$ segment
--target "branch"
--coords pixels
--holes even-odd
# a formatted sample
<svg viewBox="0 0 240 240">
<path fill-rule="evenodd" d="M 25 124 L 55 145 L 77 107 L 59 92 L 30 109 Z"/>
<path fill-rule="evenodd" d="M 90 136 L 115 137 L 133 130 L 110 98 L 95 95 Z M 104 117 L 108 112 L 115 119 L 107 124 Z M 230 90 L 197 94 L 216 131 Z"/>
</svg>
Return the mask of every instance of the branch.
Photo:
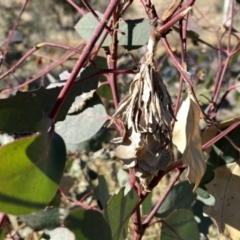
<svg viewBox="0 0 240 240">
<path fill-rule="evenodd" d="M 164 193 L 158 201 L 156 205 L 154 207 L 151 212 L 148 216 L 144 221 L 142 225 L 145 230 L 149 225 L 151 221 L 155 215 L 159 208 L 162 204 L 168 195 L 174 185 L 179 178 L 184 169 L 183 168 L 181 169 L 176 169 L 176 173 L 175 174 Z"/>
<path fill-rule="evenodd" d="M 54 106 L 49 116 L 51 119 L 55 120 L 56 117 L 63 103 L 66 98 L 68 93 L 69 93 L 72 86 L 80 70 L 83 66 L 86 60 L 90 54 L 95 44 L 100 36 L 106 25 L 110 17 L 114 11 L 117 6 L 118 2 L 118 0 L 111 0 L 101 20 L 95 30 L 91 38 L 87 44 L 80 57 L 73 69 L 66 84 L 64 86 L 58 97 Z"/>
<path fill-rule="evenodd" d="M 187 42 L 187 38 L 186 34 L 188 21 L 188 15 L 189 15 L 188 13 L 186 19 L 181 20 L 179 24 L 179 33 L 181 41 L 181 53 L 182 59 L 181 61 L 183 69 L 187 70 L 186 56 Z M 178 91 L 177 98 L 174 111 L 175 116 L 176 116 L 180 105 L 180 102 L 182 90 L 183 80 L 182 76 L 181 75 L 179 82 L 179 86 Z M 174 125 L 175 121 L 175 119 L 173 119 L 172 127 Z"/>
<path fill-rule="evenodd" d="M 44 42 L 36 45 L 31 49 L 13 66 L 6 72 L 0 76 L 0 80 L 4 78 L 8 75 L 14 72 L 25 60 L 35 52 L 41 48 L 45 46 L 47 46 L 59 48 L 67 50 L 73 51 L 80 54 L 82 53 L 82 50 L 80 50 L 76 48 L 61 44 L 59 44 L 48 42 Z"/>
<path fill-rule="evenodd" d="M 83 15 L 87 14 L 86 13 L 83 8 L 81 8 L 72 0 L 67 0 L 67 2 L 71 5 L 77 10 L 79 14 Z"/>
<path fill-rule="evenodd" d="M 220 133 L 220 134 L 213 138 L 202 146 L 202 148 L 203 150 L 211 146 L 218 141 L 223 137 L 225 136 L 234 129 L 240 125 L 240 121 L 237 122 L 233 124 L 229 127 Z"/>
</svg>

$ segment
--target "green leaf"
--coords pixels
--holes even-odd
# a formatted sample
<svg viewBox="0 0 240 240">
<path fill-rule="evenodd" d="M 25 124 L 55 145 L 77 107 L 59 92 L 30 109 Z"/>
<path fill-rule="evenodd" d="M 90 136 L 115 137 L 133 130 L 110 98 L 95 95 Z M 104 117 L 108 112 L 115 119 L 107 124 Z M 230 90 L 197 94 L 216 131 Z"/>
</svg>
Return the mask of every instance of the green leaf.
<svg viewBox="0 0 240 240">
<path fill-rule="evenodd" d="M 68 228 L 75 234 L 76 238 L 76 239 L 87 240 L 112 240 L 111 233 L 110 229 L 104 218 L 102 214 L 96 211 L 92 210 L 76 210 L 69 214 L 65 220 L 64 225 Z"/>
<path fill-rule="evenodd" d="M 108 190 L 108 186 L 106 181 L 104 177 L 105 176 L 100 175 L 99 174 L 98 179 L 97 183 L 98 181 L 97 187 L 96 185 L 93 189 L 94 194 L 98 201 L 99 199 L 101 206 L 102 210 L 103 209 L 105 208 L 108 201 L 110 197 L 109 191 Z"/>
<path fill-rule="evenodd" d="M 9 232 L 9 223 L 5 221 L 3 221 L 1 226 L 0 235 L 0 240 L 5 240 L 8 238 L 6 238 Z"/>
<path fill-rule="evenodd" d="M 159 209 L 158 210 L 156 214 L 156 216 L 162 218 L 166 217 L 175 210 L 182 208 L 188 209 L 192 206 L 191 205 L 196 198 L 196 194 L 194 193 L 193 192 L 193 185 L 189 184 L 189 182 L 185 181 L 174 186 L 169 193 Z"/>
<path fill-rule="evenodd" d="M 56 132 L 63 137 L 64 140 L 69 144 L 77 144 L 85 141 L 89 139 L 98 132 L 103 125 L 107 119 L 107 114 L 105 108 L 97 94 L 94 94 L 91 98 L 86 100 L 86 94 L 76 97 L 75 101 L 70 110 L 74 111 L 70 114 L 68 114 L 65 120 L 56 124 Z M 87 94 L 87 98 L 89 97 Z M 76 109 L 72 110 L 71 109 Z"/>
<path fill-rule="evenodd" d="M 149 214 L 152 209 L 153 205 L 152 207 L 152 192 L 150 192 L 141 205 L 142 205 L 142 215 L 144 215 Z"/>
<path fill-rule="evenodd" d="M 183 209 L 181 209 L 173 213 L 167 218 L 164 221 L 164 222 L 161 227 L 161 232 L 160 239 L 163 240 L 188 240 L 199 239 L 199 233 L 196 221 L 195 221 L 193 213 L 189 210 Z"/>
<path fill-rule="evenodd" d="M 47 89 L 41 87 L 37 90 L 26 92 L 22 92 L 18 91 L 15 96 L 7 99 L 0 99 L 0 131 L 9 133 L 18 132 L 36 132 L 35 125 L 36 123 L 49 115 L 51 111 L 62 88 L 63 87 L 58 87 Z M 91 65 L 83 70 L 81 73 L 80 78 L 74 85 L 71 90 L 63 104 L 58 115 L 57 116 L 56 121 L 63 121 L 65 118 L 71 105 L 74 101 L 76 96 L 78 96 L 83 93 L 86 93 L 97 88 L 98 82 L 98 76 L 94 76 L 86 81 L 80 82 L 82 78 L 83 79 L 90 76 L 98 71 L 96 68 Z"/>
<path fill-rule="evenodd" d="M 132 212 L 138 201 L 138 196 L 135 190 L 131 189 L 124 197 L 124 188 L 122 188 L 118 193 L 118 194 L 113 195 L 109 202 L 104 210 L 104 216 L 111 229 L 112 236 L 112 240 L 119 240 L 117 239 L 123 240 L 127 238 L 127 232 L 128 222 Z"/>
<path fill-rule="evenodd" d="M 99 96 L 102 97 L 106 98 L 108 100 L 112 100 L 113 98 L 111 89 L 109 85 L 107 84 L 108 85 L 103 85 L 98 88 L 97 91 L 96 91 Z"/>
<path fill-rule="evenodd" d="M 45 208 L 55 195 L 64 170 L 66 158 L 66 152 L 65 145 L 61 137 L 54 133 L 52 137 L 50 137 L 48 132 L 44 132 L 24 138 L 3 146 L 0 150 L 0 157 L 1 161 L 0 168 L 1 175 L 0 176 L 0 211 L 7 213 L 16 215 L 29 214 Z"/>
<path fill-rule="evenodd" d="M 98 56 L 96 56 L 94 60 L 94 62 L 97 67 L 98 68 L 103 69 L 107 69 L 108 67 L 107 61 L 106 57 Z"/>
<path fill-rule="evenodd" d="M 19 217 L 19 220 L 35 230 L 40 231 L 38 230 L 49 229 L 53 229 L 59 227 L 61 224 L 61 219 L 60 219 L 62 215 L 60 214 L 59 209 L 55 208 L 48 208 L 46 209 L 30 215 L 24 215 Z"/>
<path fill-rule="evenodd" d="M 122 46 L 128 50 L 130 50 L 138 48 L 146 44 L 149 38 L 150 30 L 149 20 L 145 19 L 141 19 L 127 20 L 125 21 L 121 19 L 119 23 L 119 27 L 120 31 L 118 33 L 118 44 Z M 91 14 L 93 13 L 89 13 L 85 15 L 84 15 L 76 25 L 75 28 L 78 33 L 84 40 L 88 41 L 92 35 L 98 23 L 97 19 Z M 109 35 L 108 35 L 104 42 L 103 41 L 102 47 L 108 47 L 111 43 L 111 39 Z M 102 14 L 96 11 L 96 12 L 101 19 L 102 15 Z M 97 44 L 99 44 L 101 40 L 98 40 Z M 100 38 L 103 36 L 104 30 Z"/>
</svg>

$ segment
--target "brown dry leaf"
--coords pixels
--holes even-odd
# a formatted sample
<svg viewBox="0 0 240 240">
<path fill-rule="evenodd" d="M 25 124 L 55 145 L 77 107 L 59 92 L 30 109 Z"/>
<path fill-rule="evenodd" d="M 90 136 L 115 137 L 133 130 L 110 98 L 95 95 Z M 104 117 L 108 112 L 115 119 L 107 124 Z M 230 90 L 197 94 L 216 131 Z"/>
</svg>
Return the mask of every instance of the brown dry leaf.
<svg viewBox="0 0 240 240">
<path fill-rule="evenodd" d="M 218 135 L 219 131 L 219 129 L 222 130 L 230 126 L 234 123 L 240 120 L 240 117 L 236 117 L 238 118 L 232 118 L 215 125 L 215 124 L 212 125 L 204 130 L 202 134 L 202 143 L 203 145 L 209 141 L 217 135 Z M 204 150 L 205 151 L 208 153 L 210 152 L 212 147 L 210 147 Z"/>
<path fill-rule="evenodd" d="M 202 151 L 201 139 L 199 127 L 200 111 L 197 105 L 194 100 L 194 99 L 190 92 L 187 97 L 183 101 L 177 115 L 177 120 L 174 127 L 173 132 L 173 136 L 172 140 L 174 144 L 183 155 L 183 162 L 188 165 L 188 178 L 190 182 L 195 183 L 195 186 L 193 190 L 194 192 L 198 186 L 205 171 L 206 165 Z"/>
<path fill-rule="evenodd" d="M 215 206 L 211 207 L 205 207 L 204 212 L 216 221 L 220 235 L 220 240 L 233 240 L 240 239 L 240 213 L 239 208 L 240 196 L 239 192 L 240 180 L 240 170 L 239 161 L 233 163 L 222 166 L 214 170 L 215 176 L 211 182 L 206 185 L 207 191 L 215 197 L 216 201 Z"/>
</svg>

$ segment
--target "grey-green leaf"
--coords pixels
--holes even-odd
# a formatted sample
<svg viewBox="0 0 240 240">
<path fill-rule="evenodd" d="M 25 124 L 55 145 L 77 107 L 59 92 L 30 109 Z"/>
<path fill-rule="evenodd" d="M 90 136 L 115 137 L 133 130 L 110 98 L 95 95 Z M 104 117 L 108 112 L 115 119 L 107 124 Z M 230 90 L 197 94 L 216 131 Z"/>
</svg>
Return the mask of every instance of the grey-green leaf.
<svg viewBox="0 0 240 240">
<path fill-rule="evenodd" d="M 23 215 L 19 217 L 19 219 L 22 223 L 23 222 L 32 228 L 38 231 L 40 230 L 47 229 L 53 229 L 59 227 L 61 224 L 61 216 L 62 216 L 57 208 L 48 208 L 46 209 L 30 215 Z"/>
<path fill-rule="evenodd" d="M 136 19 L 132 20 L 121 20 L 119 23 L 118 40 L 118 44 L 129 50 L 135 49 L 140 47 L 147 43 L 149 37 L 150 31 L 150 29 L 149 20 L 145 19 Z M 98 22 L 94 16 L 90 13 L 89 13 L 80 19 L 80 20 L 75 27 L 75 28 L 78 33 L 84 40 L 88 41 L 92 35 L 98 23 Z M 108 47 L 111 43 L 111 39 L 109 35 L 108 35 L 104 42 L 103 41 L 102 47 Z M 101 19 L 102 15 L 103 14 L 96 12 Z M 98 44 L 101 42 L 99 41 L 96 43 Z M 103 32 L 102 35 L 100 36 L 103 36 Z"/>
<path fill-rule="evenodd" d="M 178 184 L 173 187 L 161 206 L 158 210 L 156 214 L 158 217 L 162 218 L 166 217 L 175 210 L 182 208 L 188 209 L 192 206 L 191 205 L 196 198 L 196 194 L 192 192 L 193 188 L 193 185 L 189 184 L 189 182 L 185 181 Z"/>
<path fill-rule="evenodd" d="M 74 104 L 71 106 L 75 105 L 71 109 L 71 114 L 68 114 L 65 120 L 56 124 L 56 132 L 63 137 L 64 140 L 69 144 L 78 144 L 85 141 L 89 139 L 100 130 L 103 125 L 107 119 L 107 114 L 105 108 L 97 94 L 95 94 L 89 99 L 85 100 L 85 98 L 83 95 L 76 97 Z"/>
<path fill-rule="evenodd" d="M 111 233 L 110 229 L 104 218 L 102 214 L 96 211 L 92 210 L 76 210 L 69 214 L 65 220 L 64 225 L 68 228 L 75 234 L 76 238 L 76 239 L 83 240 L 112 240 Z"/>
</svg>

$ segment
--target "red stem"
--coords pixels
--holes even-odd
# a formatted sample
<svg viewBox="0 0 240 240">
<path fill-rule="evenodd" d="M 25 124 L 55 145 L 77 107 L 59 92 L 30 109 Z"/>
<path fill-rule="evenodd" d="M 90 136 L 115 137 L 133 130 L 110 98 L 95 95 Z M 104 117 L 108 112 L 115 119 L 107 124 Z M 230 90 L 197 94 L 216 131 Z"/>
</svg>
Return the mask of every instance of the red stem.
<svg viewBox="0 0 240 240">
<path fill-rule="evenodd" d="M 73 51 L 80 54 L 82 53 L 82 51 L 76 48 L 68 46 L 62 44 L 58 44 L 49 42 L 44 42 L 36 45 L 31 49 L 13 66 L 6 72 L 0 76 L 0 80 L 4 78 L 11 73 L 13 73 L 25 60 L 35 52 L 44 46 L 47 46 L 59 48 L 67 50 Z"/>
<path fill-rule="evenodd" d="M 139 240 L 141 239 L 143 234 L 142 229 L 141 218 L 140 205 L 137 205 L 133 212 L 132 216 L 133 224 L 134 224 L 133 229 L 134 233 L 133 238 L 133 240 Z M 136 187 L 136 183 L 137 183 L 135 175 L 135 170 L 134 168 L 130 168 L 129 171 L 129 181 L 131 188 L 135 188 L 137 191 L 139 197 L 141 193 L 141 188 Z"/>
<path fill-rule="evenodd" d="M 181 42 L 181 50 L 182 62 L 182 66 L 186 71 L 187 69 L 186 56 L 187 42 L 187 38 L 186 33 L 187 29 L 188 17 L 189 14 L 187 14 L 186 18 L 180 21 L 179 28 L 180 31 L 179 31 Z M 182 76 L 180 76 L 179 85 L 178 91 L 177 98 L 174 111 L 175 116 L 176 116 L 180 105 L 181 94 L 182 92 L 183 80 Z M 173 119 L 173 126 L 175 122 L 175 119 Z"/>
<path fill-rule="evenodd" d="M 88 11 L 92 13 L 92 14 L 96 19 L 96 21 L 97 19 L 100 23 L 101 19 L 98 15 L 92 8 L 88 3 L 86 0 L 82 0 L 82 2 L 84 5 L 88 10 Z M 107 30 L 110 35 L 112 31 L 111 28 L 106 25 L 105 27 Z"/>
<path fill-rule="evenodd" d="M 83 8 L 80 8 L 75 2 L 71 0 L 67 0 L 67 2 L 71 5 L 77 10 L 79 14 L 83 15 L 87 14 L 86 13 Z"/>
<path fill-rule="evenodd" d="M 202 146 L 202 148 L 203 150 L 211 146 L 218 141 L 223 137 L 225 136 L 234 129 L 240 125 L 240 121 L 237 122 L 233 124 L 229 127 L 223 131 L 215 137 L 213 138 Z"/>
<path fill-rule="evenodd" d="M 240 84 L 236 84 L 228 88 L 226 92 L 225 92 L 221 98 L 220 102 L 219 103 L 216 108 L 216 110 L 217 112 L 220 107 L 224 99 L 225 99 L 229 92 L 239 87 L 240 87 Z"/>
<path fill-rule="evenodd" d="M 211 114 L 211 119 L 215 119 L 216 113 L 216 103 L 219 96 L 221 87 L 222 85 L 223 79 L 225 75 L 230 61 L 230 57 L 228 56 L 225 62 L 223 67 L 220 72 L 219 77 L 216 82 L 214 90 L 212 103 Z"/>
<path fill-rule="evenodd" d="M 232 27 L 233 20 L 234 4 L 235 0 L 231 0 L 231 6 L 230 13 L 231 11 L 230 18 L 230 23 L 228 27 L 228 34 L 227 47 L 227 51 L 229 52 L 231 47 L 231 43 Z"/>
<path fill-rule="evenodd" d="M 186 72 L 184 72 L 184 70 L 181 66 L 179 62 L 174 55 L 174 53 L 173 53 L 169 44 L 166 38 L 166 37 L 160 39 L 162 40 L 162 41 L 173 62 L 175 66 L 180 73 L 183 78 L 188 84 L 190 86 L 192 86 L 191 78 L 189 81 L 189 77 L 188 77 Z"/>
<path fill-rule="evenodd" d="M 167 188 L 164 193 L 160 198 L 157 203 L 154 207 L 151 212 L 148 216 L 144 221 L 142 225 L 145 230 L 149 225 L 151 221 L 155 215 L 159 208 L 162 204 L 168 195 L 174 185 L 179 178 L 184 169 L 176 169 L 176 172 L 170 183 L 168 184 Z"/>
</svg>

